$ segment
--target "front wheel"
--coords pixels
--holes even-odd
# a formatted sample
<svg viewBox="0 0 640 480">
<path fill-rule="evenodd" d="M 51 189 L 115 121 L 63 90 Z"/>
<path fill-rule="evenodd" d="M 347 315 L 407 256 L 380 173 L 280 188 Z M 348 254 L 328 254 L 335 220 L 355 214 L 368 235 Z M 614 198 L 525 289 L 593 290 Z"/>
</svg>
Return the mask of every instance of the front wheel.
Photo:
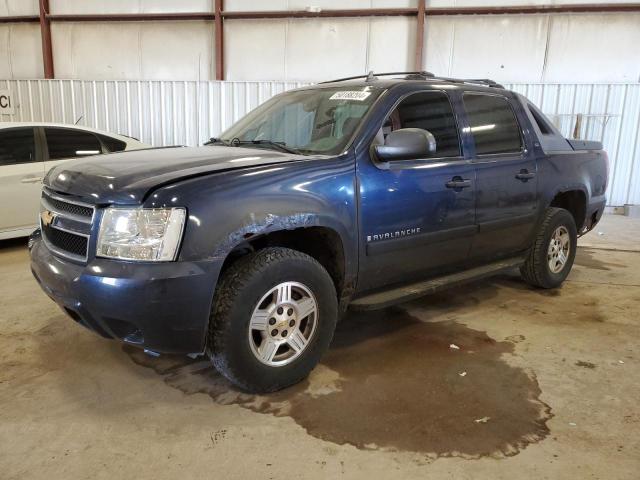
<svg viewBox="0 0 640 480">
<path fill-rule="evenodd" d="M 243 390 L 259 393 L 275 391 L 299 382 L 310 373 L 330 344 L 337 320 L 338 310 L 336 290 L 329 274 L 315 259 L 301 252 L 284 248 L 267 248 L 240 259 L 225 272 L 216 291 L 209 330 L 208 353 L 218 371 Z"/>
<path fill-rule="evenodd" d="M 535 239 L 524 264 L 520 270 L 525 281 L 529 284 L 546 289 L 558 287 L 567 277 L 572 267 L 575 258 L 577 245 L 577 230 L 573 216 L 566 210 L 559 208 L 548 208 L 546 212 Z"/>
</svg>

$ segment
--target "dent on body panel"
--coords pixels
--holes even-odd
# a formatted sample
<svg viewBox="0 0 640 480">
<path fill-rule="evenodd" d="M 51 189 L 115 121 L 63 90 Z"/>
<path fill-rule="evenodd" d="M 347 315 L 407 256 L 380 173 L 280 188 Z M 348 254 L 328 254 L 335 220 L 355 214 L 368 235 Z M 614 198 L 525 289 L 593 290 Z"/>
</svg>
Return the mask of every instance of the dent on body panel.
<svg viewBox="0 0 640 480">
<path fill-rule="evenodd" d="M 330 228 L 338 233 L 347 249 L 350 243 L 355 243 L 356 232 L 353 169 L 349 162 L 341 159 L 318 160 L 257 170 L 240 170 L 187 180 L 158 190 L 152 195 L 158 204 L 187 205 L 189 220 L 186 226 L 181 258 L 215 261 L 221 261 L 234 248 L 250 238 L 273 232 L 320 226 Z M 352 252 L 349 256 L 354 258 L 356 253 Z"/>
<path fill-rule="evenodd" d="M 282 216 L 270 213 L 258 217 L 255 213 L 249 213 L 242 222 L 242 226 L 226 235 L 221 242 L 217 245 L 212 253 L 212 260 L 219 260 L 224 259 L 231 250 L 243 241 L 258 235 L 284 230 L 292 230 L 298 228 L 302 228 L 321 225 L 318 215 L 313 213 L 300 213 Z"/>
<path fill-rule="evenodd" d="M 550 154 L 544 159 L 538 161 L 540 176 L 539 184 L 543 190 L 543 197 L 546 201 L 544 205 L 548 204 L 558 193 L 577 190 L 583 192 L 587 199 L 604 194 L 602 188 L 606 186 L 605 178 L 599 175 L 600 155 L 583 152 L 569 152 L 571 153 Z M 606 172 L 602 172 L 606 177 Z"/>
</svg>

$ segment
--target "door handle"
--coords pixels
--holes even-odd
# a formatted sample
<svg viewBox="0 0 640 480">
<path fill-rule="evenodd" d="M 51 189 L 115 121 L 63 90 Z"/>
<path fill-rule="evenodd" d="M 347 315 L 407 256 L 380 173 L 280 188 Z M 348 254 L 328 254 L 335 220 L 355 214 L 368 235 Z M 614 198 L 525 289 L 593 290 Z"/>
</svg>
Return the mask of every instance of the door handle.
<svg viewBox="0 0 640 480">
<path fill-rule="evenodd" d="M 520 172 L 515 175 L 515 178 L 520 180 L 524 182 L 528 181 L 530 179 L 534 178 L 536 174 L 534 172 L 530 172 L 526 169 L 521 169 Z"/>
<path fill-rule="evenodd" d="M 471 185 L 471 181 L 458 176 L 454 176 L 452 180 L 445 183 L 446 188 L 456 189 L 460 189 L 470 187 Z"/>
<path fill-rule="evenodd" d="M 26 184 L 36 183 L 40 183 L 43 181 L 43 177 L 25 177 L 20 180 L 21 183 Z"/>
</svg>

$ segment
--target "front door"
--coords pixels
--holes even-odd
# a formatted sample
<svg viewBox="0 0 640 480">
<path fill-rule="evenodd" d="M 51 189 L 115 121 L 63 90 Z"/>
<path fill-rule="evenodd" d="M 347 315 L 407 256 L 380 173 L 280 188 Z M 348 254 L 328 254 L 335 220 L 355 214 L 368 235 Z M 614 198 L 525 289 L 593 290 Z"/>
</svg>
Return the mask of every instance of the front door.
<svg viewBox="0 0 640 480">
<path fill-rule="evenodd" d="M 537 167 L 534 152 L 526 147 L 525 134 L 518 121 L 514 107 L 506 96 L 485 93 L 467 92 L 462 97 L 468 123 L 463 134 L 470 136 L 470 144 L 475 147 L 473 151 L 473 162 L 476 169 L 476 220 L 478 224 L 478 232 L 472 246 L 471 258 L 482 263 L 520 252 L 527 248 L 535 224 L 537 209 Z"/>
<path fill-rule="evenodd" d="M 44 174 L 44 165 L 37 153 L 34 131 L 32 127 L 0 129 L 0 203 L 2 207 L 2 215 L 0 215 L 0 238 L 25 234 L 27 229 L 35 228 L 38 222 L 38 216 L 42 182 Z"/>
<path fill-rule="evenodd" d="M 435 272 L 461 264 L 467 259 L 475 228 L 475 187 L 474 168 L 470 161 L 464 159 L 459 139 L 458 122 L 447 95 L 441 91 L 420 91 L 408 95 L 401 99 L 386 118 L 374 142 L 384 142 L 385 135 L 399 128 L 420 128 L 430 131 L 436 139 L 436 151 L 428 157 L 381 163 L 370 153 L 361 155 L 358 160 L 361 236 L 358 293 L 393 284 L 404 283 L 429 276 Z"/>
</svg>

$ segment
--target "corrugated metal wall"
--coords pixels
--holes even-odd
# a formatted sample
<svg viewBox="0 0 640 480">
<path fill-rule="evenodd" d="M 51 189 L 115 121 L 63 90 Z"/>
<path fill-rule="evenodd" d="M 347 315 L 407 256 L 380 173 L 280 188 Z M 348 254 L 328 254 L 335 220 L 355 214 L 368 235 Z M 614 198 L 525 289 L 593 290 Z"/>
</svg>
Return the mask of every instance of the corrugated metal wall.
<svg viewBox="0 0 640 480">
<path fill-rule="evenodd" d="M 0 115 L 0 121 L 37 121 L 75 123 L 135 137 L 156 146 L 178 144 L 197 145 L 218 134 L 247 112 L 277 93 L 304 85 L 295 82 L 95 81 L 61 80 L 0 80 L 0 90 L 7 89 L 12 93 L 15 115 Z M 611 160 L 609 195 L 609 205 L 619 206 L 627 203 L 640 204 L 640 84 L 510 84 L 506 86 L 522 93 L 542 108 L 560 128 L 565 136 L 602 140 Z"/>
</svg>

